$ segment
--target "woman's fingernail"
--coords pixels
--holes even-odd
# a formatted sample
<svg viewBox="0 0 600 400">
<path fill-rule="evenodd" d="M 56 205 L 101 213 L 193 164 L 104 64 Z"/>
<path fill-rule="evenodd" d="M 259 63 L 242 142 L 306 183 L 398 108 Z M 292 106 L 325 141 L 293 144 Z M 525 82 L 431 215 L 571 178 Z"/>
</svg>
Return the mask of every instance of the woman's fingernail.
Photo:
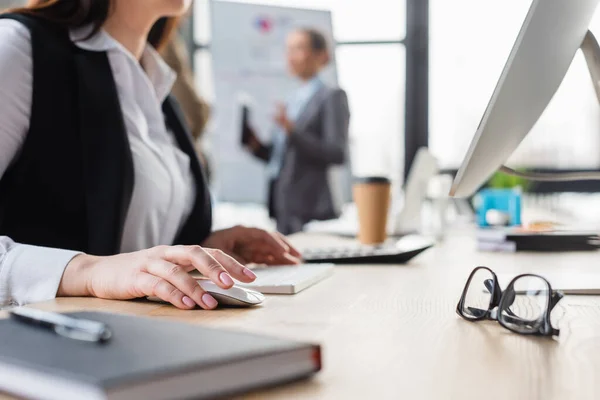
<svg viewBox="0 0 600 400">
<path fill-rule="evenodd" d="M 245 268 L 243 270 L 244 275 L 245 275 L 249 278 L 253 280 L 254 280 L 258 277 L 250 270 L 251 269 Z"/>
<path fill-rule="evenodd" d="M 212 309 L 217 307 L 218 303 L 210 294 L 207 293 L 202 296 L 202 299 L 206 306 Z"/>
<path fill-rule="evenodd" d="M 286 254 L 284 257 L 288 260 L 293 264 L 301 264 L 302 262 L 302 260 L 301 259 L 294 256 L 290 254 Z"/>
<path fill-rule="evenodd" d="M 222 283 L 228 286 L 230 286 L 234 285 L 234 283 L 231 277 L 226 272 L 222 272 L 219 276 L 220 279 Z"/>
<path fill-rule="evenodd" d="M 185 296 L 182 298 L 182 302 L 187 306 L 191 308 L 195 307 L 196 305 L 196 304 L 192 299 L 187 296 Z"/>
</svg>

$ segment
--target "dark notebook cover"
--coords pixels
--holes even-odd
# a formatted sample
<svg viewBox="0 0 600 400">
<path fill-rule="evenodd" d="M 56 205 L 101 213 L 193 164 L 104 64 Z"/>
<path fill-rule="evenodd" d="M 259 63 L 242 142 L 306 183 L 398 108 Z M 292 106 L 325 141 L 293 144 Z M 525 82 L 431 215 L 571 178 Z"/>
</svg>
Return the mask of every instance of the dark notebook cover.
<svg viewBox="0 0 600 400">
<path fill-rule="evenodd" d="M 0 320 L 0 363 L 18 366 L 74 381 L 90 384 L 108 390 L 112 387 L 135 384 L 171 376 L 271 354 L 279 354 L 314 347 L 308 345 L 256 335 L 211 329 L 200 326 L 155 319 L 93 312 L 82 312 L 68 315 L 105 322 L 112 329 L 113 337 L 105 344 L 87 343 L 61 337 L 47 330 L 33 327 L 13 319 Z"/>
<path fill-rule="evenodd" d="M 477 238 L 480 243 L 485 244 L 513 244 L 512 251 L 556 252 L 575 251 L 593 251 L 600 248 L 599 243 L 598 234 L 594 232 L 560 231 L 540 232 L 534 232 L 522 231 L 518 229 L 482 229 L 477 232 Z"/>
</svg>

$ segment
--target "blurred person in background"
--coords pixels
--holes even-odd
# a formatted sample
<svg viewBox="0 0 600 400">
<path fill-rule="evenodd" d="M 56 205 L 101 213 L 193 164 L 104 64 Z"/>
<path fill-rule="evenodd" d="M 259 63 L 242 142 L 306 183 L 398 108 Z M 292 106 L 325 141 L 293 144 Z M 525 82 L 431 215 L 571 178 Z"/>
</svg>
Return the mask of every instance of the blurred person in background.
<svg viewBox="0 0 600 400">
<path fill-rule="evenodd" d="M 304 225 L 312 220 L 322 220 L 333 219 L 337 217 L 329 184 L 328 173 L 330 167 L 346 163 L 350 114 L 346 93 L 342 89 L 329 87 L 320 79 L 319 73 L 331 60 L 330 50 L 327 41 L 322 33 L 314 29 L 304 28 L 292 32 L 287 39 L 287 63 L 291 74 L 301 82 L 300 86 L 290 97 L 285 105 L 279 105 L 275 120 L 279 128 L 275 133 L 271 144 L 261 143 L 252 127 L 246 127 L 247 146 L 253 155 L 267 163 L 270 181 L 269 186 L 268 204 L 271 217 L 275 218 L 278 230 L 286 235 L 301 231 Z"/>
<path fill-rule="evenodd" d="M 182 309 L 214 309 L 218 302 L 201 288 L 188 272 L 198 270 L 225 290 L 234 284 L 233 278 L 249 283 L 256 278 L 244 263 L 297 264 L 299 254 L 280 234 L 240 227 L 213 232 L 211 204 L 204 175 L 179 107 L 169 94 L 176 75 L 155 51 L 166 43 L 178 17 L 186 13 L 192 0 L 34 0 L 26 7 L 0 15 L 0 205 L 0 307 L 44 301 L 59 296 L 89 296 L 119 300 L 155 296 Z M 148 35 L 155 22 L 164 17 L 170 18 L 160 35 L 148 44 Z"/>
</svg>

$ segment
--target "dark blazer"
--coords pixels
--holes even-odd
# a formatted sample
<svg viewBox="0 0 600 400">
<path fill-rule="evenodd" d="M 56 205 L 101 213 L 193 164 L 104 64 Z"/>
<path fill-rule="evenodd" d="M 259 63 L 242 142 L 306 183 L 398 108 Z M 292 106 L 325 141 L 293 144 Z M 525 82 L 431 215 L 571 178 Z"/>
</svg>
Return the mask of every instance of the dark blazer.
<svg viewBox="0 0 600 400">
<path fill-rule="evenodd" d="M 272 185 L 270 200 L 270 208 L 277 221 L 277 229 L 285 235 L 301 231 L 303 226 L 312 220 L 325 220 L 337 217 L 328 180 L 328 172 L 331 166 L 345 163 L 347 157 L 349 121 L 350 117 L 347 95 L 342 89 L 323 86 L 313 97 L 296 122 L 293 132 L 289 135 L 282 167 L 279 175 Z M 267 162 L 271 158 L 272 146 L 262 146 L 254 155 Z"/>
</svg>

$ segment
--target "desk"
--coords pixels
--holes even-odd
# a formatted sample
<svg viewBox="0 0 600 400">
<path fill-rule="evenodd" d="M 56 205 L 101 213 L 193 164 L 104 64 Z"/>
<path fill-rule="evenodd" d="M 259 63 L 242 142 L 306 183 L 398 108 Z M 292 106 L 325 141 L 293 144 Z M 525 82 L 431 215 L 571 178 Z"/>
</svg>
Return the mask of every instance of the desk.
<svg viewBox="0 0 600 400">
<path fill-rule="evenodd" d="M 59 299 L 36 306 L 51 311 L 96 310 L 172 319 L 216 327 L 248 331 L 320 343 L 324 346 L 324 370 L 312 380 L 248 395 L 246 399 L 478 399 L 600 399 L 600 297 L 565 297 L 553 314 L 553 321 L 562 331 L 558 340 L 525 337 L 511 333 L 495 323 L 468 323 L 455 314 L 455 307 L 468 274 L 476 265 L 485 264 L 497 272 L 552 271 L 600 272 L 600 253 L 542 254 L 504 254 L 476 253 L 474 239 L 467 234 L 456 233 L 442 245 L 423 254 L 405 266 L 338 267 L 333 277 L 295 296 L 270 296 L 264 306 L 252 309 L 207 311 L 180 311 L 170 306 L 141 302 L 117 302 L 94 299 Z M 301 236 L 294 239 L 299 246 L 327 242 L 323 237 Z"/>
</svg>

